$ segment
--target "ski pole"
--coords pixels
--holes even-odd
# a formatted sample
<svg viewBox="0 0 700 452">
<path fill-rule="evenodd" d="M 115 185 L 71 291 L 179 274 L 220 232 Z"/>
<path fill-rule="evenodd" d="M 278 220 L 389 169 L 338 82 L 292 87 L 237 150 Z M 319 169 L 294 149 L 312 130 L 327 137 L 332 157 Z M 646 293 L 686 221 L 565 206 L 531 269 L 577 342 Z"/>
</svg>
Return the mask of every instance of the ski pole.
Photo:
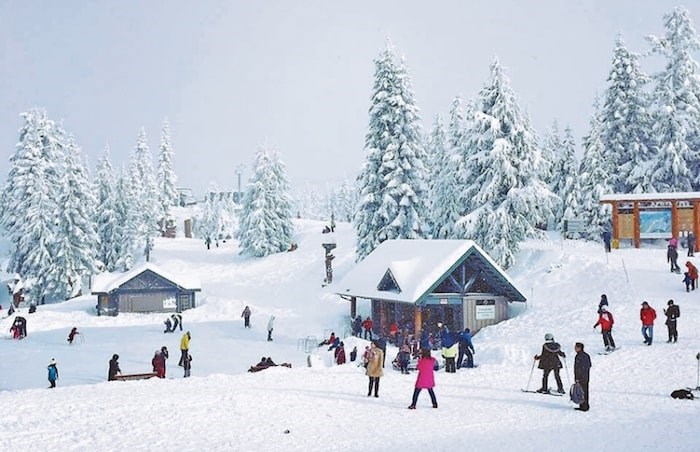
<svg viewBox="0 0 700 452">
<path fill-rule="evenodd" d="M 566 373 L 567 380 L 567 384 L 570 388 L 571 386 L 570 380 L 569 378 L 568 367 L 566 362 L 566 358 L 564 358 L 564 366 Z"/>
<path fill-rule="evenodd" d="M 531 380 L 532 374 L 533 374 L 536 361 L 536 360 L 533 359 L 533 362 L 526 387 L 526 391 L 529 391 L 529 387 Z"/>
<path fill-rule="evenodd" d="M 698 359 L 697 381 L 697 385 L 695 389 L 698 390 L 700 390 L 700 354 L 699 352 L 696 356 L 697 361 Z"/>
</svg>

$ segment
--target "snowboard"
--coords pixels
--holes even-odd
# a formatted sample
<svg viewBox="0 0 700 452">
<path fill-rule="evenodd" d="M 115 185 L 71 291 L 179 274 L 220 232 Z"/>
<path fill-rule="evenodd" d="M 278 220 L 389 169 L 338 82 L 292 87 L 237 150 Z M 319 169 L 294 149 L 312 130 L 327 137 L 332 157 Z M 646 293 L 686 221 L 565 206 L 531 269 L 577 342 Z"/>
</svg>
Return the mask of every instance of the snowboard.
<svg viewBox="0 0 700 452">
<path fill-rule="evenodd" d="M 598 352 L 598 355 L 608 355 L 616 351 L 621 349 L 621 346 L 619 346 L 614 349 L 610 351 L 604 351 Z"/>
<path fill-rule="evenodd" d="M 527 393 L 533 393 L 538 394 L 555 396 L 560 397 L 564 395 L 550 390 L 548 392 L 544 393 L 533 390 L 531 390 L 521 389 L 522 392 Z"/>
</svg>

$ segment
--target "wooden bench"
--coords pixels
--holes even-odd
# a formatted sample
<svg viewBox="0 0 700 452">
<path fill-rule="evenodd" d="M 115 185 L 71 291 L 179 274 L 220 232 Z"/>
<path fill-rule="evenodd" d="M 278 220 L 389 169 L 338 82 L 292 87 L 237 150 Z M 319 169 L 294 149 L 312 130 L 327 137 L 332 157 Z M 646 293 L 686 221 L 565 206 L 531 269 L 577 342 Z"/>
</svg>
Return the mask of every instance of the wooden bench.
<svg viewBox="0 0 700 452">
<path fill-rule="evenodd" d="M 157 372 L 149 372 L 151 373 L 129 374 L 119 374 L 115 376 L 115 380 L 126 381 L 136 380 L 149 379 L 157 376 Z"/>
</svg>

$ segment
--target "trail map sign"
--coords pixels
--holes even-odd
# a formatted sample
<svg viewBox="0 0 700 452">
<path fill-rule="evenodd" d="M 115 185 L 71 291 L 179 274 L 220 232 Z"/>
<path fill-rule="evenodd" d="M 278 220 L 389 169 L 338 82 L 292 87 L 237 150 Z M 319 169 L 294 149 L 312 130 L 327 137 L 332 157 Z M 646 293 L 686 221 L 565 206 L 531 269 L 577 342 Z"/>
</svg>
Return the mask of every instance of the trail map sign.
<svg viewBox="0 0 700 452">
<path fill-rule="evenodd" d="M 586 222 L 580 219 L 570 219 L 565 221 L 565 228 L 566 232 L 576 233 L 580 233 L 585 232 Z"/>
</svg>

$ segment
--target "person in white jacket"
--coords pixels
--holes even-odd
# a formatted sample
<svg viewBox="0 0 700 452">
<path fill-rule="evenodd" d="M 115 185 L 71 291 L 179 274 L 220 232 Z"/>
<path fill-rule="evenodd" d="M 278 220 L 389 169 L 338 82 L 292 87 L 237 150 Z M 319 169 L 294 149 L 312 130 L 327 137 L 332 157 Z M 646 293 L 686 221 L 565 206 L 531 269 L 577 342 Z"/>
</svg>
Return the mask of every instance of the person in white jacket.
<svg viewBox="0 0 700 452">
<path fill-rule="evenodd" d="M 272 341 L 272 334 L 274 327 L 275 316 L 273 315 L 269 318 L 268 325 L 267 324 L 268 336 L 267 341 Z"/>
</svg>

